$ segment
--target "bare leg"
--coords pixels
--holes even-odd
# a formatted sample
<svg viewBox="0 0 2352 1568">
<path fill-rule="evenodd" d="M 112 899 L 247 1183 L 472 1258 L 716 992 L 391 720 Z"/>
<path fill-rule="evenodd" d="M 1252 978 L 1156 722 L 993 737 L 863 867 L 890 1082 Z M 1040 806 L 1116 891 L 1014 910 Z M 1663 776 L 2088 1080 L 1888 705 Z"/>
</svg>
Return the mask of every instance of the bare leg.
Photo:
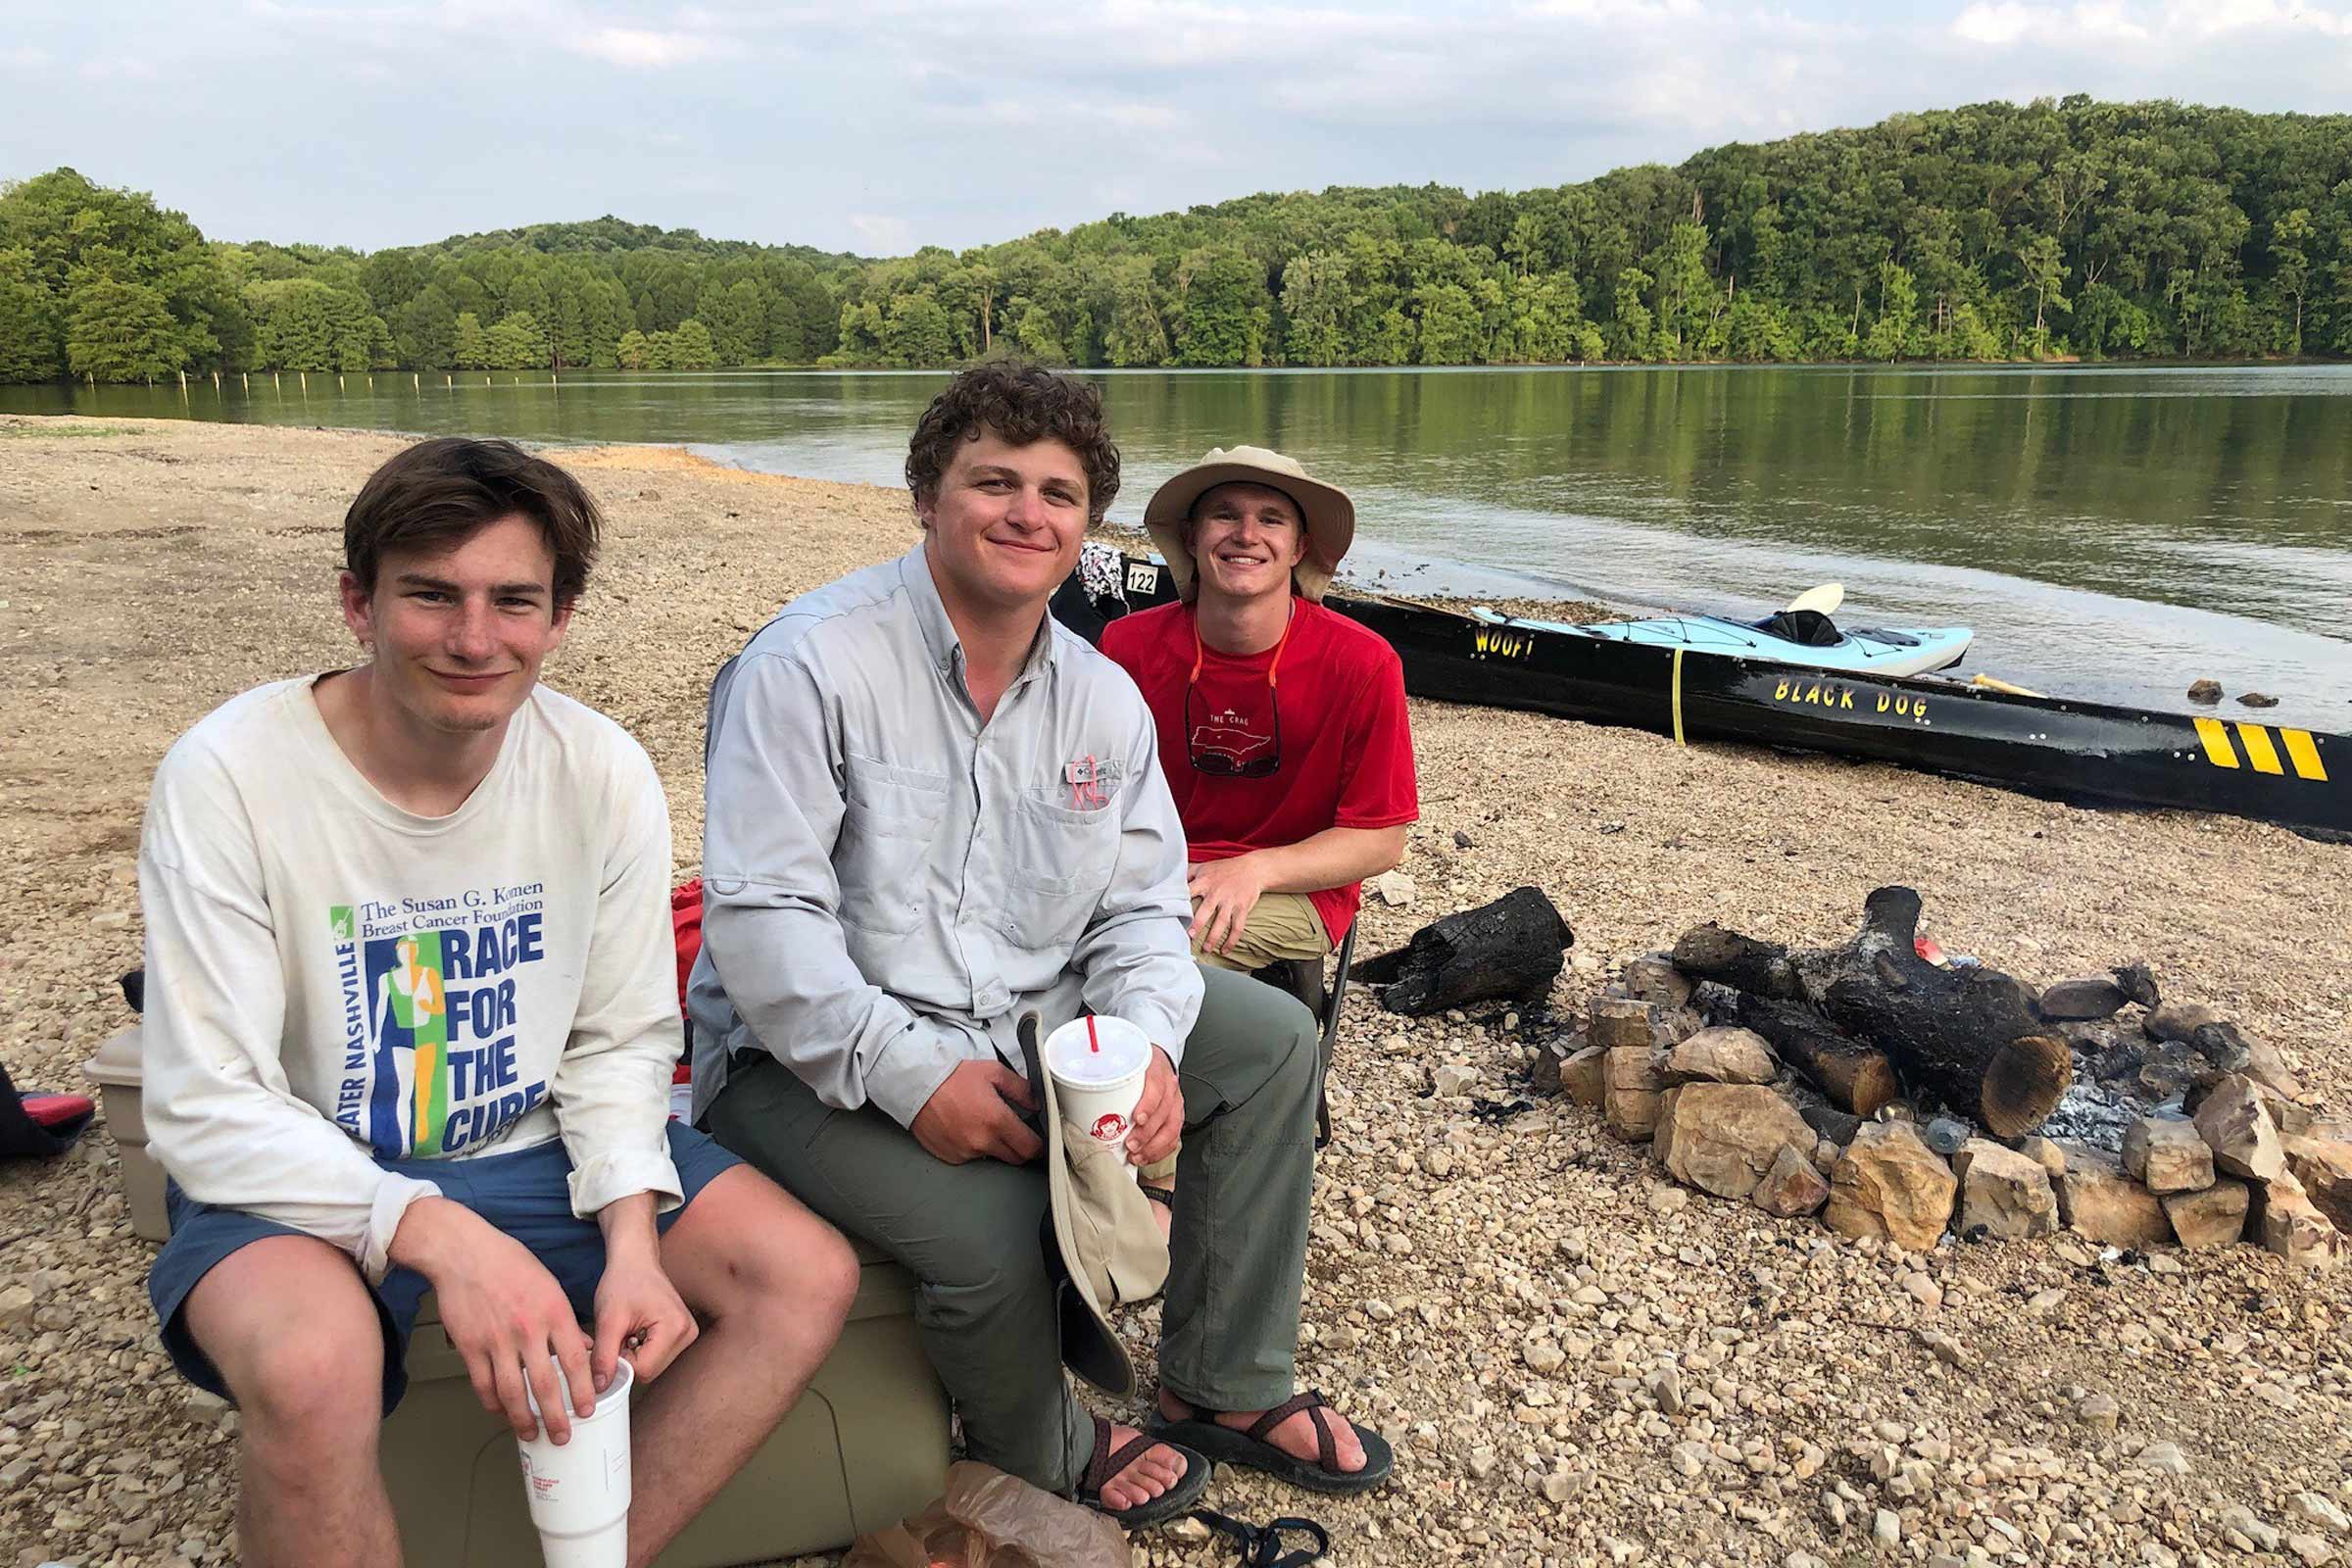
<svg viewBox="0 0 2352 1568">
<path fill-rule="evenodd" d="M 271 1236 L 248 1244 L 215 1266 L 191 1292 L 183 1306 L 187 1329 L 220 1372 L 241 1412 L 239 1559 L 250 1568 L 307 1568 L 328 1561 L 356 1568 L 400 1568 L 401 1557 L 393 1516 L 376 1462 L 383 1377 L 383 1334 L 372 1298 L 351 1258 L 330 1245 L 307 1237 Z"/>
<path fill-rule="evenodd" d="M 700 1336 L 640 1400 L 633 1416 L 629 1563 L 646 1565 L 699 1513 L 784 1417 L 834 1346 L 857 1289 L 859 1268 L 846 1240 L 750 1166 L 738 1165 L 710 1181 L 662 1239 L 662 1268 L 701 1324 Z"/>
</svg>

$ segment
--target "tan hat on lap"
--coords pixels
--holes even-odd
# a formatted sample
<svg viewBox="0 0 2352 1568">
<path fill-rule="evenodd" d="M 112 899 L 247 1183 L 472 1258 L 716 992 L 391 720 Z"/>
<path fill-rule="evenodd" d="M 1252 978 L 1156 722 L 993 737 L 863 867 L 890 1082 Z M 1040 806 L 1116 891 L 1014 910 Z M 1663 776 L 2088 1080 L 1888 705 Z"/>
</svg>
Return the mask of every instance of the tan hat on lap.
<svg viewBox="0 0 2352 1568">
<path fill-rule="evenodd" d="M 1065 1135 L 1052 1073 L 1043 1070 L 1038 1015 L 1025 1013 L 1017 1030 L 1041 1108 L 1050 1195 L 1047 1263 L 1055 1283 L 1057 1328 L 1064 1364 L 1088 1382 L 1114 1396 L 1130 1396 L 1137 1387 L 1133 1364 L 1106 1313 L 1112 1306 L 1145 1301 L 1162 1290 L 1169 1268 L 1169 1253 L 1151 1207 L 1119 1149 Z"/>
<path fill-rule="evenodd" d="M 1152 496 L 1145 509 L 1145 527 L 1163 557 L 1180 598 L 1189 602 L 1196 595 L 1196 564 L 1182 537 L 1184 522 L 1200 496 L 1216 486 L 1240 481 L 1281 490 L 1298 507 L 1304 525 L 1306 549 L 1293 575 L 1300 595 L 1319 604 L 1353 538 L 1354 511 L 1347 492 L 1311 477 L 1296 460 L 1265 448 L 1245 445 L 1210 450 L 1200 462 L 1169 478 Z"/>
</svg>

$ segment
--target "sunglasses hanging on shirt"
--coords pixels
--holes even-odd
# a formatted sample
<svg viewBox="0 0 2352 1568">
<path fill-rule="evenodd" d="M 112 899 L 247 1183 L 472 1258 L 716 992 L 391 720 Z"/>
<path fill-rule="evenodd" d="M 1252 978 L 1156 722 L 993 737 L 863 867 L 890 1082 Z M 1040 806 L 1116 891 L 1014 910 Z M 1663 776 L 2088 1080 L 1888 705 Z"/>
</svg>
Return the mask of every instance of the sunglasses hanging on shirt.
<svg viewBox="0 0 2352 1568">
<path fill-rule="evenodd" d="M 1196 658 L 1186 688 L 1184 710 L 1189 760 L 1196 771 L 1210 776 L 1263 779 L 1278 772 L 1282 759 L 1282 730 L 1277 688 L 1278 666 L 1297 613 L 1293 605 L 1267 669 L 1267 692 L 1273 731 L 1271 751 L 1265 756 L 1244 760 L 1213 750 L 1203 750 L 1197 741 L 1200 731 L 1193 716 L 1199 679 L 1204 662 L 1204 647 L 1200 636 L 1197 610 L 1190 614 L 1196 647 Z"/>
</svg>

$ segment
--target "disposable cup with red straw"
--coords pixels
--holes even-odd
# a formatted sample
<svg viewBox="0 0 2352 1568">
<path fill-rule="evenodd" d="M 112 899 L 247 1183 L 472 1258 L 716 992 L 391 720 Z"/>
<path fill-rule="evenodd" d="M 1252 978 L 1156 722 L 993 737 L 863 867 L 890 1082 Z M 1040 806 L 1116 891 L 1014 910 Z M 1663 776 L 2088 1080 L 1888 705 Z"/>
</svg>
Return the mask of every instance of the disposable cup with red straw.
<svg viewBox="0 0 2352 1568">
<path fill-rule="evenodd" d="M 1152 1047 L 1143 1029 L 1122 1019 L 1090 1014 L 1054 1029 L 1043 1043 L 1043 1064 L 1052 1078 L 1055 1105 L 1071 1136 L 1123 1151 L 1143 1090 Z"/>
</svg>

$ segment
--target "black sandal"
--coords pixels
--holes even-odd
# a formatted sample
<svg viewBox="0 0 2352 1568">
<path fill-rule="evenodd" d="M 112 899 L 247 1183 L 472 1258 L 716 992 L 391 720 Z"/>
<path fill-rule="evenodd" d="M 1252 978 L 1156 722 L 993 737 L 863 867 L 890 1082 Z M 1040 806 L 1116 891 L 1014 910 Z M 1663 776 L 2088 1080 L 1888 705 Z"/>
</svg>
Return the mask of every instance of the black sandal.
<svg viewBox="0 0 2352 1568">
<path fill-rule="evenodd" d="M 1208 1461 L 1197 1451 L 1153 1433 L 1143 1433 L 1114 1451 L 1110 1450 L 1111 1422 L 1094 1415 L 1094 1453 L 1079 1483 L 1078 1501 L 1105 1515 L 1127 1531 L 1157 1525 L 1188 1512 L 1205 1492 L 1211 1475 Z M 1150 1448 L 1163 1446 L 1170 1447 L 1185 1461 L 1185 1472 L 1164 1494 L 1125 1510 L 1114 1510 L 1101 1502 L 1101 1491 Z"/>
<path fill-rule="evenodd" d="M 1175 1193 L 1170 1189 L 1139 1183 L 1140 1189 L 1147 1199 L 1172 1210 Z"/>
<path fill-rule="evenodd" d="M 1299 1411 L 1332 1408 L 1318 1391 L 1300 1393 L 1260 1416 L 1245 1431 L 1215 1421 L 1211 1412 L 1197 1409 L 1195 1416 L 1184 1420 L 1155 1422 L 1152 1433 L 1163 1441 L 1200 1452 L 1212 1462 L 1248 1466 L 1307 1490 L 1333 1494 L 1350 1494 L 1368 1491 L 1388 1480 L 1394 1469 L 1393 1449 L 1378 1434 L 1349 1421 L 1366 1454 L 1363 1469 L 1351 1472 L 1339 1469 L 1336 1443 L 1326 1423 L 1318 1418 L 1311 1421 L 1318 1441 L 1319 1463 L 1300 1459 L 1267 1441 L 1270 1431 Z"/>
</svg>

